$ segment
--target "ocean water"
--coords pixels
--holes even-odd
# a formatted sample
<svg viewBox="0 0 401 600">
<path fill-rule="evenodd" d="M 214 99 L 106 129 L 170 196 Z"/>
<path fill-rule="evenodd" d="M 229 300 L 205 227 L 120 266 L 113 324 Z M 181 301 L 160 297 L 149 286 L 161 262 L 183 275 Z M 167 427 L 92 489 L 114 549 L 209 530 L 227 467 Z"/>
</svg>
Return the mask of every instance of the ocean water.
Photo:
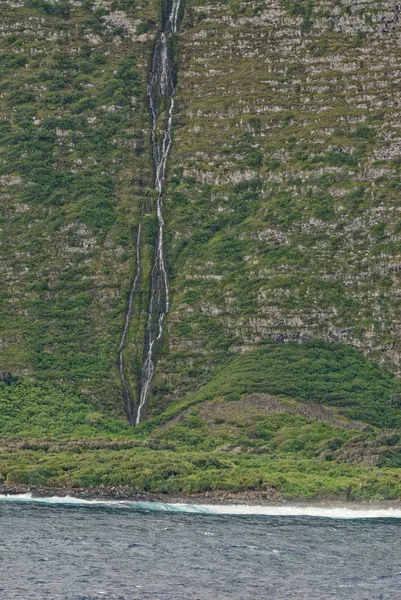
<svg viewBox="0 0 401 600">
<path fill-rule="evenodd" d="M 287 600 L 401 600 L 401 511 L 348 511 L 344 509 L 326 509 L 277 507 L 198 507 L 140 503 L 104 503 L 51 499 L 35 502 L 28 497 L 11 499 L 0 497 L 0 599 L 5 600 L 21 599 L 84 600 L 106 599 L 125 600 L 137 599 L 168 600 Z"/>
</svg>

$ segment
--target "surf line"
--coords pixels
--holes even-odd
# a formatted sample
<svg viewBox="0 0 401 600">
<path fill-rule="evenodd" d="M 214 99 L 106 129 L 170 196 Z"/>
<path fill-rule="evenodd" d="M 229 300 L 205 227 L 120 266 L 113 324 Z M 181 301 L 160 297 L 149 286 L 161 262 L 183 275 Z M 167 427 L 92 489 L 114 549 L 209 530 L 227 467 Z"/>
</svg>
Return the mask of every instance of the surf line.
<svg viewBox="0 0 401 600">
<path fill-rule="evenodd" d="M 36 497 L 30 493 L 23 494 L 0 494 L 0 502 L 21 502 L 51 505 L 88 506 L 100 506 L 120 508 L 144 512 L 164 512 L 192 514 L 237 516 L 294 517 L 309 517 L 339 519 L 365 519 L 394 518 L 401 519 L 401 508 L 387 507 L 382 508 L 378 507 L 372 508 L 359 506 L 355 507 L 344 506 L 324 507 L 310 505 L 300 506 L 294 505 L 288 506 L 266 505 L 206 504 L 166 503 L 148 501 L 139 501 L 92 499 L 84 499 L 71 496 Z"/>
</svg>

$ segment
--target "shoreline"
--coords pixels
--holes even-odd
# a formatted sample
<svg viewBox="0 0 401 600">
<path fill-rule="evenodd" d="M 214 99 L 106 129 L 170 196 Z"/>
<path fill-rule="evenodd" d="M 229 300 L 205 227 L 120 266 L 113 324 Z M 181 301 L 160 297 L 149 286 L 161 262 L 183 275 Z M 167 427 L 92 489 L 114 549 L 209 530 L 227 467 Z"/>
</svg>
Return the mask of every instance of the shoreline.
<svg viewBox="0 0 401 600">
<path fill-rule="evenodd" d="M 159 494 L 147 492 L 139 492 L 133 488 L 123 487 L 66 488 L 40 486 L 8 485 L 2 484 L 0 488 L 0 495 L 9 496 L 15 496 L 31 494 L 32 499 L 51 498 L 72 498 L 81 500 L 111 502 L 149 502 L 167 504 L 198 505 L 272 507 L 303 507 L 361 509 L 367 510 L 388 509 L 401 509 L 401 500 L 350 500 L 346 498 L 325 497 L 312 499 L 300 498 L 286 499 L 263 492 L 253 491 L 229 492 L 225 490 L 192 494 Z"/>
</svg>

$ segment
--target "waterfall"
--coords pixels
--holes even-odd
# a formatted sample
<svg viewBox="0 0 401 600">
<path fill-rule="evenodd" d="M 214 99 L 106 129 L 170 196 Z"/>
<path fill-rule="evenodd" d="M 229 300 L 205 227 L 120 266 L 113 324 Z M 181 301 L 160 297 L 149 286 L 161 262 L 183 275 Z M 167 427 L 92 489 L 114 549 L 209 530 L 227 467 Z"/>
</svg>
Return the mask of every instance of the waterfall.
<svg viewBox="0 0 401 600">
<path fill-rule="evenodd" d="M 139 402 L 136 417 L 134 415 L 133 401 L 126 375 L 124 356 L 128 333 L 134 311 L 134 301 L 141 274 L 141 243 L 142 215 L 139 224 L 136 245 L 136 269 L 132 285 L 122 334 L 120 342 L 118 363 L 124 401 L 129 423 L 133 425 L 140 423 L 142 411 L 147 402 L 155 370 L 157 346 L 163 335 L 164 322 L 169 310 L 169 286 L 165 252 L 163 208 L 163 190 L 165 181 L 167 161 L 172 143 L 172 125 L 174 109 L 175 75 L 174 65 L 169 47 L 168 35 L 177 31 L 180 6 L 180 0 L 173 0 L 168 6 L 167 15 L 163 15 L 163 26 L 156 39 L 151 64 L 147 90 L 151 122 L 151 144 L 155 177 L 154 186 L 157 191 L 156 210 L 158 229 L 150 278 L 150 296 L 146 326 L 144 348 L 144 359 L 139 382 Z M 167 115 L 164 120 L 162 136 L 158 135 L 159 117 L 159 102 L 163 97 L 168 105 Z"/>
<path fill-rule="evenodd" d="M 140 423 L 142 411 L 148 399 L 155 369 L 157 344 L 162 338 L 165 319 L 169 309 L 169 287 L 165 253 L 164 234 L 165 223 L 163 217 L 163 189 L 165 181 L 167 160 L 169 155 L 172 139 L 172 125 L 174 106 L 175 78 L 174 67 L 169 47 L 167 34 L 177 32 L 180 0 L 172 0 L 167 20 L 157 37 L 153 54 L 147 92 L 149 103 L 152 127 L 151 132 L 151 138 L 155 177 L 154 185 L 157 191 L 156 207 L 158 230 L 154 253 L 151 275 L 150 297 L 145 336 L 144 361 L 140 377 L 140 386 L 139 403 L 135 423 Z M 162 138 L 160 142 L 157 135 L 158 117 L 158 105 L 160 97 L 170 100 Z"/>
<path fill-rule="evenodd" d="M 140 266 L 141 252 L 141 232 L 142 224 L 140 220 L 137 234 L 136 243 L 136 268 L 134 277 L 130 292 L 129 301 L 119 347 L 119 369 L 123 392 L 123 398 L 130 425 L 134 425 L 135 422 L 132 397 L 127 379 L 125 373 L 124 354 L 124 350 L 126 346 L 128 331 L 134 311 L 134 299 L 140 277 L 141 270 Z"/>
</svg>

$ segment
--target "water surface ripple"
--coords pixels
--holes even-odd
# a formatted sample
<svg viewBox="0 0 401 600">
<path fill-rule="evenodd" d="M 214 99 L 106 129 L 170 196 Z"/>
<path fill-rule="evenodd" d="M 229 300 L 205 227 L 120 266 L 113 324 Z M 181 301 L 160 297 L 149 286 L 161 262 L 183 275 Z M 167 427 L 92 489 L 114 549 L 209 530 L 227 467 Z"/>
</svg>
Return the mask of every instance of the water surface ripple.
<svg viewBox="0 0 401 600">
<path fill-rule="evenodd" d="M 303 516 L 230 515 L 160 512 L 118 505 L 64 505 L 0 501 L 0 597 L 6 599 L 96 600 L 103 598 L 114 600 L 148 599 L 157 600 L 243 600 L 247 599 L 348 600 L 401 600 L 401 520 L 388 518 L 348 520 Z"/>
</svg>

